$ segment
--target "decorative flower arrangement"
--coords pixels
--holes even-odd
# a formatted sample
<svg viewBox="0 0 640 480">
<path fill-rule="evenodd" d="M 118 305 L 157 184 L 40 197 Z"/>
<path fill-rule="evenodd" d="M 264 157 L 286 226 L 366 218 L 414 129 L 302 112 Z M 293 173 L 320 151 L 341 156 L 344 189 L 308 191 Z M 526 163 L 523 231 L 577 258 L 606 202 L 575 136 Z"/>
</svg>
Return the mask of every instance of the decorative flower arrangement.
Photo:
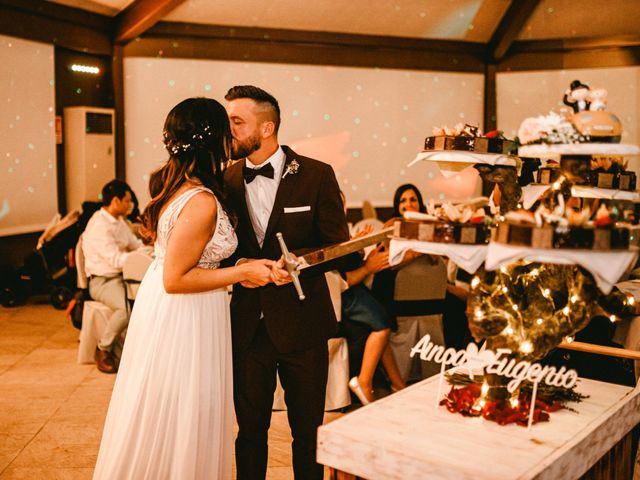
<svg viewBox="0 0 640 480">
<path fill-rule="evenodd" d="M 284 178 L 289 174 L 293 175 L 297 173 L 300 166 L 298 162 L 294 159 L 288 164 L 286 169 L 282 177 L 283 178 Z"/>
<path fill-rule="evenodd" d="M 554 112 L 551 112 L 545 116 L 530 117 L 525 119 L 520 126 L 518 133 L 518 139 L 521 145 L 542 143 L 549 144 L 561 144 L 582 143 L 588 141 L 588 138 L 580 134 L 568 120 L 567 118 Z"/>
<path fill-rule="evenodd" d="M 462 374 L 447 374 L 447 379 L 452 385 L 451 389 L 440 402 L 450 413 L 459 413 L 464 416 L 478 417 L 479 416 L 502 425 L 513 423 L 522 426 L 527 426 L 531 410 L 532 388 L 531 382 L 524 381 L 518 392 L 509 398 L 496 399 L 488 397 L 489 388 L 482 375 L 471 378 Z M 574 410 L 566 404 L 570 402 L 580 402 L 587 397 L 575 391 L 575 387 L 571 388 L 557 387 L 546 385 L 539 385 L 534 405 L 532 424 L 549 421 L 549 413 L 562 409 Z"/>
</svg>

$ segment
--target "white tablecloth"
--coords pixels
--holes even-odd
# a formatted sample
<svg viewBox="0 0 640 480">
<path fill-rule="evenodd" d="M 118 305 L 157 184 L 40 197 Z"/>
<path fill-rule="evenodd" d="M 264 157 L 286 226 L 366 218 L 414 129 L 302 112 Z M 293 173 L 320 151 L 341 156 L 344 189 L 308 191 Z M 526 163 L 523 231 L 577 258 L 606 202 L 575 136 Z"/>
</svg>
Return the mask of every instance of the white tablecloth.
<svg viewBox="0 0 640 480">
<path fill-rule="evenodd" d="M 434 242 L 429 242 L 414 240 L 392 239 L 390 243 L 389 256 L 389 263 L 392 265 L 400 264 L 407 250 L 412 250 L 420 253 L 445 256 L 449 258 L 459 267 L 472 274 L 481 266 L 485 259 L 487 249 L 487 245 L 465 245 Z"/>
</svg>

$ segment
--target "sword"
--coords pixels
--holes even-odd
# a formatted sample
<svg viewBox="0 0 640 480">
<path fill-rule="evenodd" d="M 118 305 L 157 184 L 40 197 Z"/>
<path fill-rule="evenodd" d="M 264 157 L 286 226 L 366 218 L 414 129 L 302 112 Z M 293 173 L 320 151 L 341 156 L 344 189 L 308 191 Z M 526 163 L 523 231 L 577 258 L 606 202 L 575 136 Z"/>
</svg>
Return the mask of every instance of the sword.
<svg viewBox="0 0 640 480">
<path fill-rule="evenodd" d="M 308 253 L 294 259 L 286 245 L 282 233 L 278 232 L 276 235 L 283 253 L 285 268 L 291 277 L 297 292 L 300 300 L 304 300 L 305 297 L 300 284 L 299 277 L 299 272 L 304 269 L 336 259 L 352 253 L 357 252 L 368 246 L 373 245 L 386 240 L 393 234 L 394 227 L 389 227 L 379 231 L 341 243 L 322 248 Z"/>
</svg>

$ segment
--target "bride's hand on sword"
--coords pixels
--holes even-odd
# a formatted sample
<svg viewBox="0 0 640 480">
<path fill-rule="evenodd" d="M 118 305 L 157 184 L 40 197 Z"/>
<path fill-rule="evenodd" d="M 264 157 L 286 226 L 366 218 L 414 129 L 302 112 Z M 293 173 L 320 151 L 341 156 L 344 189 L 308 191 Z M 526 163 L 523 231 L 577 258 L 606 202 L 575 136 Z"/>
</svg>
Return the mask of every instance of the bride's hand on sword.
<svg viewBox="0 0 640 480">
<path fill-rule="evenodd" d="M 244 271 L 245 279 L 239 283 L 246 288 L 254 288 L 266 285 L 267 284 L 272 281 L 271 276 L 272 268 L 275 263 L 273 260 L 261 259 L 247 259 L 239 265 Z"/>
</svg>

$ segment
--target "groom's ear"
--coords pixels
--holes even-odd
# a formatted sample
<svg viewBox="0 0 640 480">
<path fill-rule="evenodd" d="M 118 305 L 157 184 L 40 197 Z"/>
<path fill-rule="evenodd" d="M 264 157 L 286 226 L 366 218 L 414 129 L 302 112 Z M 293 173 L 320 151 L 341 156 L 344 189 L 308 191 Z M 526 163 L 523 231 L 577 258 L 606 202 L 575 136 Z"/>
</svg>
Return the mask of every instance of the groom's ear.
<svg viewBox="0 0 640 480">
<path fill-rule="evenodd" d="M 263 138 L 267 138 L 274 135 L 275 129 L 275 123 L 271 121 L 264 121 L 261 126 L 261 131 Z"/>
</svg>

